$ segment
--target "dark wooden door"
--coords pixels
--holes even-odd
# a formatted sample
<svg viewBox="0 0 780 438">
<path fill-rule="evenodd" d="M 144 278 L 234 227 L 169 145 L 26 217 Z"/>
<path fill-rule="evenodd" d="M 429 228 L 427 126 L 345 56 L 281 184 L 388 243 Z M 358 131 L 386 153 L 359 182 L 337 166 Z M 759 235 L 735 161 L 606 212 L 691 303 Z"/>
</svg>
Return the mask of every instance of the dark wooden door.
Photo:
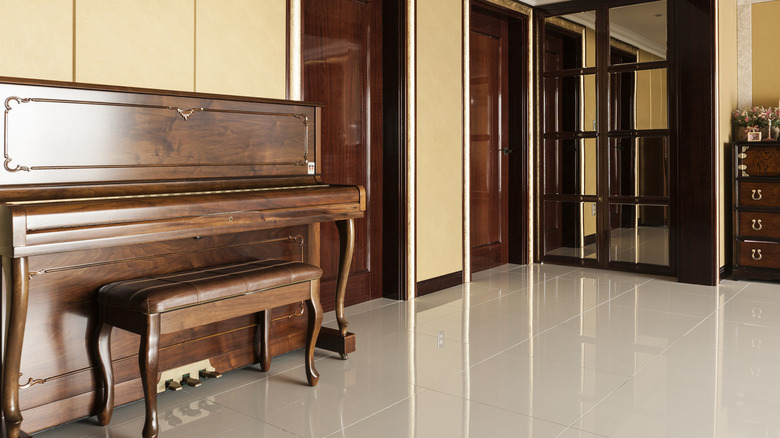
<svg viewBox="0 0 780 438">
<path fill-rule="evenodd" d="M 367 194 L 367 210 L 365 218 L 356 221 L 356 244 L 345 301 L 349 305 L 381 297 L 382 218 L 381 213 L 382 197 L 382 33 L 381 18 L 382 4 L 380 0 L 303 0 L 303 100 L 322 103 L 322 161 L 321 165 L 323 182 L 335 184 L 359 184 L 365 187 Z M 321 290 L 323 307 L 327 310 L 333 309 L 339 249 L 338 234 L 334 224 L 324 224 L 321 231 L 321 262 L 324 272 Z"/>
<path fill-rule="evenodd" d="M 470 40 L 470 186 L 470 201 L 471 267 L 474 272 L 507 263 L 508 257 L 508 159 L 504 152 L 509 153 L 508 132 L 508 22 L 472 10 Z"/>
</svg>

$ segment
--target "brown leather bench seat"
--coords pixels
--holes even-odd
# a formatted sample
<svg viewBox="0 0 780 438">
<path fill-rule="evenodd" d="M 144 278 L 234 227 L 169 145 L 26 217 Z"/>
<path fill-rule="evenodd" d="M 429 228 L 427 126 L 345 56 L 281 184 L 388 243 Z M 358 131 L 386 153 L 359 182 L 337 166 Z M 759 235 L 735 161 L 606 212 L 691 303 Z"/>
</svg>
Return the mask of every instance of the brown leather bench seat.
<svg viewBox="0 0 780 438">
<path fill-rule="evenodd" d="M 156 437 L 158 433 L 156 406 L 156 394 L 159 339 L 160 335 L 253 313 L 261 313 L 262 326 L 259 359 L 263 370 L 268 370 L 270 363 L 268 348 L 268 327 L 271 308 L 303 301 L 307 304 L 308 318 L 305 366 L 308 384 L 315 386 L 319 376 L 314 366 L 313 353 L 322 320 L 322 310 L 319 299 L 319 282 L 322 272 L 320 268 L 303 262 L 272 260 L 253 261 L 191 270 L 150 277 L 120 281 L 104 285 L 98 292 L 98 305 L 99 313 L 95 339 L 96 356 L 100 365 L 103 384 L 102 403 L 97 417 L 102 425 L 108 424 L 113 411 L 114 383 L 110 351 L 110 334 L 113 326 L 141 335 L 139 362 L 146 406 L 146 420 L 143 437 Z"/>
</svg>

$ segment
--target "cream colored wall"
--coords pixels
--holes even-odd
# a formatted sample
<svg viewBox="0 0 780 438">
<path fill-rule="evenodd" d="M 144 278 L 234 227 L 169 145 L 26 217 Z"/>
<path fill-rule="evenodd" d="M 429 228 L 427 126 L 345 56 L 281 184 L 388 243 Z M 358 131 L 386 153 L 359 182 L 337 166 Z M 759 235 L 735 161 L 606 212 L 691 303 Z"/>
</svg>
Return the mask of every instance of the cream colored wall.
<svg viewBox="0 0 780 438">
<path fill-rule="evenodd" d="M 73 13 L 72 0 L 0 0 L 0 12 L 4 25 L 0 27 L 0 76 L 7 76 L 66 81 L 72 80 L 73 74 Z"/>
<path fill-rule="evenodd" d="M 6 76 L 164 89 L 282 98 L 286 95 L 286 0 L 132 0 L 0 0 L 0 14 L 7 24 L 0 29 L 0 75 Z"/>
<path fill-rule="evenodd" d="M 771 106 L 775 107 L 779 106 L 780 92 L 780 80 L 778 80 L 778 71 L 780 71 L 780 57 L 776 54 L 780 53 L 780 38 L 778 38 L 778 23 L 780 19 L 780 1 L 768 1 L 752 4 L 752 101 L 753 105 Z"/>
<path fill-rule="evenodd" d="M 458 0 L 426 0 L 417 2 L 417 71 L 416 75 L 417 87 L 417 153 L 417 282 L 463 270 L 462 173 L 463 151 L 462 70 L 462 2 Z"/>
<path fill-rule="evenodd" d="M 731 259 L 732 240 L 731 217 L 731 205 L 726 194 L 732 192 L 731 173 L 731 147 L 729 143 L 732 139 L 731 112 L 738 107 L 738 59 L 737 43 L 738 39 L 737 16 L 737 0 L 719 0 L 718 33 L 718 129 L 716 133 L 718 137 L 716 144 L 719 145 L 719 187 L 718 246 L 720 267 L 729 264 Z"/>
<path fill-rule="evenodd" d="M 196 41 L 196 87 L 198 91 L 242 95 L 285 98 L 286 46 L 285 42 L 286 28 L 286 0 L 197 0 Z"/>
<path fill-rule="evenodd" d="M 132 1 L 116 0 L 77 0 L 75 11 L 75 36 L 76 81 L 80 82 L 190 91 L 194 90 L 194 4 L 192 0 L 136 0 Z"/>
</svg>

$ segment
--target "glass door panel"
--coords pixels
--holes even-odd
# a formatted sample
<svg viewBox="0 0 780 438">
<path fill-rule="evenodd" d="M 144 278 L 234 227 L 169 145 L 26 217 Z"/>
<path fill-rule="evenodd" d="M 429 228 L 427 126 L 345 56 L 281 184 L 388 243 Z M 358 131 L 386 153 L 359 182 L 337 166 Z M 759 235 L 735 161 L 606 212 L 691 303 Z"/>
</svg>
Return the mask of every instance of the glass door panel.
<svg viewBox="0 0 780 438">
<path fill-rule="evenodd" d="M 669 197 L 669 152 L 667 137 L 611 138 L 610 169 L 611 180 L 610 191 L 610 196 L 635 197 Z"/>
<path fill-rule="evenodd" d="M 647 264 L 669 266 L 669 247 L 670 243 L 669 228 L 669 207 L 664 205 L 625 204 L 612 204 L 610 208 L 610 261 Z"/>
<path fill-rule="evenodd" d="M 596 220 L 597 209 L 596 202 L 545 201 L 544 209 L 545 213 L 544 222 L 544 254 L 548 256 L 577 258 L 582 259 L 597 259 Z"/>
<path fill-rule="evenodd" d="M 612 65 L 628 62 L 642 62 L 663 61 L 667 59 L 667 0 L 662 0 L 613 8 L 609 9 L 609 24 L 611 40 L 620 42 L 611 44 L 613 50 L 621 50 L 621 44 L 635 47 L 642 50 L 637 61 L 629 61 L 618 59 Z"/>
</svg>

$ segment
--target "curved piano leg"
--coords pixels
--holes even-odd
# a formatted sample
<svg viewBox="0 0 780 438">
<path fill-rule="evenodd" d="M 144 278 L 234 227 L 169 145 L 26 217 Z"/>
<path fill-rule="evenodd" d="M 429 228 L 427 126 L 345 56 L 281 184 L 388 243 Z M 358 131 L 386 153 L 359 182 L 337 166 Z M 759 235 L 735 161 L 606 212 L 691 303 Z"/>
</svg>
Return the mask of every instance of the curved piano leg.
<svg viewBox="0 0 780 438">
<path fill-rule="evenodd" d="M 29 293 L 29 277 L 28 262 L 26 257 L 11 259 L 4 256 L 2 262 L 6 280 L 6 297 L 8 308 L 8 328 L 5 334 L 5 353 L 3 367 L 2 385 L 3 405 L 7 438 L 18 438 L 21 434 L 21 424 L 23 420 L 19 403 L 19 386 L 21 354 L 25 330 Z"/>
<path fill-rule="evenodd" d="M 99 423 L 104 426 L 109 424 L 112 416 L 114 405 L 114 380 L 110 345 L 111 339 L 112 326 L 104 322 L 104 314 L 105 310 L 101 308 L 99 314 L 97 325 L 93 336 L 94 350 L 97 356 L 97 361 L 99 366 L 100 378 L 102 382 L 102 389 L 97 416 Z"/>
<path fill-rule="evenodd" d="M 318 382 L 319 376 L 314 363 L 314 352 L 318 335 L 320 331 L 323 317 L 322 307 L 319 296 L 319 280 L 310 281 L 310 288 L 311 294 L 310 299 L 305 301 L 307 308 L 307 337 L 305 351 L 305 368 L 308 382 L 310 386 L 316 386 Z"/>
<path fill-rule="evenodd" d="M 344 301 L 348 277 L 354 250 L 355 231 L 353 218 L 344 220 L 336 221 L 336 225 L 339 233 L 340 241 L 340 248 L 339 267 L 335 301 L 335 311 L 340 333 L 342 337 L 346 337 L 348 322 L 344 315 Z M 341 353 L 342 359 L 347 359 L 349 354 Z"/>
<path fill-rule="evenodd" d="M 146 329 L 142 334 L 138 358 L 145 401 L 146 418 L 142 434 L 143 438 L 154 438 L 158 437 L 159 429 L 159 425 L 157 413 L 157 377 L 159 354 L 160 318 L 160 314 L 156 314 L 147 316 Z"/>
</svg>

